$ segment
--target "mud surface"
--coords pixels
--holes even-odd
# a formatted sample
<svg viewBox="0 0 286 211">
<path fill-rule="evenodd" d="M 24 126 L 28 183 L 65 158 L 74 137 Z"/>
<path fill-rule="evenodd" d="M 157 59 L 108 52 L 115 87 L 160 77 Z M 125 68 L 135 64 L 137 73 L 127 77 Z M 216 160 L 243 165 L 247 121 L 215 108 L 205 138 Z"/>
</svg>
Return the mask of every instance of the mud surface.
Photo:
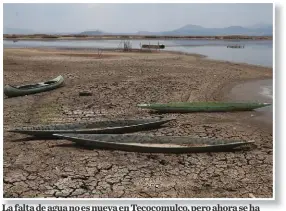
<svg viewBox="0 0 286 211">
<path fill-rule="evenodd" d="M 233 87 L 229 94 L 229 95 L 225 97 L 231 99 L 235 100 L 238 100 L 242 102 L 245 101 L 255 101 L 269 103 L 273 104 L 273 81 L 272 79 L 269 79 L 265 80 L 258 80 L 250 81 L 243 83 L 241 83 Z M 252 119 L 257 122 L 261 122 L 262 123 L 270 128 L 273 126 L 273 105 L 265 107 L 255 110 L 257 111 L 253 117 Z"/>
<path fill-rule="evenodd" d="M 4 99 L 4 197 L 87 197 L 91 198 L 114 197 L 171 197 L 192 198 L 221 197 L 225 198 L 250 197 L 272 197 L 273 193 L 273 142 L 272 131 L 251 122 L 251 118 L 255 112 L 174 114 L 164 114 L 163 117 L 177 117 L 176 121 L 168 123 L 166 127 L 150 131 L 140 132 L 156 135 L 188 135 L 196 137 L 206 137 L 232 139 L 255 140 L 255 146 L 240 151 L 212 153 L 168 154 L 153 154 L 82 148 L 65 140 L 38 140 L 23 142 L 25 136 L 6 132 L 8 128 L 27 125 L 82 121 L 133 118 L 150 118 L 158 115 L 136 107 L 138 103 L 181 101 L 206 101 L 221 100 L 231 83 L 256 78 L 272 78 L 272 69 L 240 64 L 212 61 L 189 55 L 179 55 L 167 53 L 149 54 L 108 52 L 101 58 L 84 56 L 85 52 L 61 51 L 56 54 L 50 53 L 49 50 L 42 51 L 30 49 L 4 49 L 4 84 L 16 85 L 44 81 L 63 74 L 66 86 L 53 91 L 20 97 Z M 91 91 L 93 96 L 78 96 L 81 91 Z"/>
</svg>

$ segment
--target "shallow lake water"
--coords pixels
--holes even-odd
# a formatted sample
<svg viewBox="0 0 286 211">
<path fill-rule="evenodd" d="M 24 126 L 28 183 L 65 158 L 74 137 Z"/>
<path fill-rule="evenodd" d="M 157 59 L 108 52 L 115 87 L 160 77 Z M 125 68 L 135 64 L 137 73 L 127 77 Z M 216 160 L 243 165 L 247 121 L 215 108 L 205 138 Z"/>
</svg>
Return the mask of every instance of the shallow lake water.
<svg viewBox="0 0 286 211">
<path fill-rule="evenodd" d="M 273 65 L 273 47 L 272 40 L 249 41 L 249 40 L 230 41 L 224 40 L 129 40 L 133 48 L 140 48 L 140 44 L 163 44 L 167 47 L 163 50 L 191 53 L 195 53 L 204 55 L 211 59 L 220 60 L 266 66 L 271 68 Z M 67 40 L 45 41 L 34 40 L 28 41 L 22 41 L 14 42 L 10 40 L 4 40 L 4 48 L 19 48 L 40 47 L 63 48 L 87 48 L 102 49 L 123 48 L 123 40 Z M 227 48 L 228 45 L 243 45 L 245 48 Z"/>
</svg>

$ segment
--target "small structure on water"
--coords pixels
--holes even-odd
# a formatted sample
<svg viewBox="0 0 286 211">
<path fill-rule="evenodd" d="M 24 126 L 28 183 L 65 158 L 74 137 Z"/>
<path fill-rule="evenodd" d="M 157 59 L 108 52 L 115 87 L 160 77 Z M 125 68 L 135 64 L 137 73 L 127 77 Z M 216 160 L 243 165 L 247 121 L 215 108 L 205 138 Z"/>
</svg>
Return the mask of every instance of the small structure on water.
<svg viewBox="0 0 286 211">
<path fill-rule="evenodd" d="M 227 48 L 244 48 L 244 45 L 227 45 Z"/>
<path fill-rule="evenodd" d="M 141 45 L 140 43 L 141 47 L 141 48 L 154 49 L 164 49 L 165 47 L 165 45 L 161 44 L 159 44 L 159 41 L 157 45 L 151 45 L 150 43 L 148 44 L 143 44 Z"/>
<path fill-rule="evenodd" d="M 142 48 L 149 48 L 160 49 L 164 49 L 165 47 L 165 45 L 160 44 L 162 45 L 150 45 L 144 44 L 143 43 Z"/>
</svg>

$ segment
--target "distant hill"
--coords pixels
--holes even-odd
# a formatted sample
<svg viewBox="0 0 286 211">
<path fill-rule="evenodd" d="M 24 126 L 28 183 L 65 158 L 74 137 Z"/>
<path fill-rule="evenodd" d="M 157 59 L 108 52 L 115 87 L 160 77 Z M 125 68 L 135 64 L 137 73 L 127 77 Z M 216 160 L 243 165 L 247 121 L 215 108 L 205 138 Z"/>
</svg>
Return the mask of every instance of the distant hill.
<svg viewBox="0 0 286 211">
<path fill-rule="evenodd" d="M 114 33 L 106 32 L 98 30 L 93 31 L 91 30 L 87 31 L 85 31 L 77 34 L 80 35 L 90 35 L 88 36 L 97 35 L 127 35 L 136 34 L 134 33 L 130 33 L 126 32 L 120 33 L 122 32 L 118 33 Z"/>
<path fill-rule="evenodd" d="M 114 33 L 104 32 L 100 30 L 91 30 L 85 31 L 78 33 L 69 33 L 71 34 L 86 35 L 90 36 L 97 35 L 154 35 L 177 36 L 175 35 L 182 36 L 205 36 L 228 35 L 235 35 L 258 36 L 273 36 L 273 25 L 260 23 L 255 25 L 246 27 L 238 26 L 232 26 L 221 28 L 207 28 L 197 25 L 189 24 L 177 29 L 171 31 L 155 32 L 143 31 L 139 31 L 136 33 L 126 33 L 128 32 L 120 33 Z M 32 30 L 27 29 L 7 28 L 4 27 L 3 34 L 34 34 L 39 33 Z M 51 34 L 68 34 L 66 33 L 48 33 Z M 39 32 L 42 33 L 44 32 Z"/>
<path fill-rule="evenodd" d="M 173 36 L 177 35 L 184 36 L 197 36 L 201 35 L 204 36 L 227 35 L 237 35 L 260 36 L 272 36 L 273 34 L 272 29 L 273 31 L 273 29 L 272 25 L 266 24 L 257 24 L 249 27 L 235 26 L 231 26 L 223 28 L 207 28 L 197 25 L 188 24 L 180 28 L 171 31 L 155 32 L 143 31 L 139 31 L 136 33 L 114 33 L 104 32 L 99 30 L 93 31 L 85 31 L 78 34 L 83 35 L 162 35 L 169 36 L 167 35 Z"/>
<path fill-rule="evenodd" d="M 272 31 L 272 25 L 266 25 L 258 27 L 251 27 L 233 26 L 222 28 L 205 28 L 201 26 L 195 25 L 187 25 L 172 31 L 167 31 L 160 33 L 163 35 L 192 35 L 214 36 L 217 35 L 238 35 L 259 36 L 270 36 L 273 34 Z"/>
<path fill-rule="evenodd" d="M 108 34 L 110 33 L 105 33 L 99 30 L 95 30 L 97 31 L 85 31 L 78 34 L 81 35 L 90 35 L 88 36 L 93 35 L 99 35 Z"/>
<path fill-rule="evenodd" d="M 137 35 L 154 35 L 157 33 L 153 32 L 143 31 L 139 31 L 138 30 Z"/>
</svg>

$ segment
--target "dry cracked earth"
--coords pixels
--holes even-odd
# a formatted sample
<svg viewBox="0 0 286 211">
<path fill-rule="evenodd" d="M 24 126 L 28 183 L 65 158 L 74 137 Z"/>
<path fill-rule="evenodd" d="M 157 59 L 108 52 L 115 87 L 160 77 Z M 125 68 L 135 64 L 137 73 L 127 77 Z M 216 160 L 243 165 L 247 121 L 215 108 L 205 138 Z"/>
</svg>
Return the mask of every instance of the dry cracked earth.
<svg viewBox="0 0 286 211">
<path fill-rule="evenodd" d="M 25 136 L 6 132 L 8 128 L 26 125 L 47 124 L 65 122 L 133 118 L 151 118 L 159 115 L 135 107 L 137 103 L 153 102 L 222 100 L 224 94 L 232 83 L 257 78 L 272 78 L 272 69 L 249 65 L 207 60 L 197 56 L 165 53 L 129 53 L 107 52 L 100 58 L 88 51 L 19 49 L 4 49 L 4 83 L 13 85 L 37 82 L 63 75 L 65 79 L 65 86 L 53 91 L 20 97 L 4 99 L 4 198 L 19 197 L 70 197 L 91 198 L 116 197 L 142 197 L 219 198 L 258 197 L 268 198 L 273 196 L 273 144 L 272 129 L 254 123 L 248 120 L 257 112 L 168 114 L 161 115 L 167 117 L 176 117 L 176 120 L 159 129 L 141 132 L 146 134 L 206 137 L 232 139 L 255 140 L 255 145 L 239 151 L 212 153 L 157 154 L 83 148 L 65 140 L 42 140 L 24 141 Z M 79 96 L 79 91 L 91 91 L 92 96 Z"/>
</svg>

